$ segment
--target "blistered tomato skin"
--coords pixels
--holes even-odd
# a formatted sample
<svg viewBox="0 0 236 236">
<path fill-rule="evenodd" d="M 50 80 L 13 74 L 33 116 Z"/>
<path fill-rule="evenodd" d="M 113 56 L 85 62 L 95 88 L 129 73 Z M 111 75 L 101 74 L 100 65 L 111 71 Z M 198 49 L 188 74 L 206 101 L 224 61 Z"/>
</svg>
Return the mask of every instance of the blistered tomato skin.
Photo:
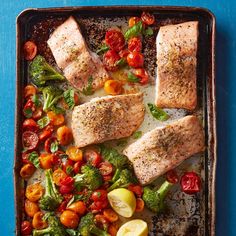
<svg viewBox="0 0 236 236">
<path fill-rule="evenodd" d="M 104 54 L 103 59 L 103 63 L 105 67 L 108 71 L 115 71 L 119 68 L 117 64 L 116 66 L 117 61 L 119 61 L 120 57 L 116 51 L 114 50 L 109 50 Z"/>
<path fill-rule="evenodd" d="M 194 172 L 193 171 L 191 172 L 185 172 L 183 176 L 181 178 L 180 185 L 181 183 L 181 188 L 183 192 L 190 195 L 200 192 L 201 188 L 201 180 L 199 176 Z"/>
<path fill-rule="evenodd" d="M 108 45 L 110 49 L 115 50 L 117 52 L 118 52 L 124 48 L 125 44 L 125 40 L 123 35 L 121 31 L 115 29 L 111 29 L 107 31 L 105 37 L 106 44 Z"/>
<path fill-rule="evenodd" d="M 127 57 L 127 59 L 128 65 L 134 68 L 143 67 L 144 59 L 143 55 L 140 53 L 135 51 L 130 53 L 129 54 Z"/>
<path fill-rule="evenodd" d="M 26 235 L 30 235 L 32 232 L 32 226 L 30 222 L 28 221 L 23 221 L 21 224 L 21 234 L 25 236 Z"/>
<path fill-rule="evenodd" d="M 130 52 L 136 51 L 137 52 L 141 52 L 142 50 L 142 42 L 140 38 L 134 37 L 130 39 L 129 38 L 128 44 L 128 48 Z"/>
<path fill-rule="evenodd" d="M 33 60 L 37 53 L 37 47 L 35 43 L 31 41 L 27 41 L 24 45 L 23 49 L 24 53 L 24 56 L 26 60 Z"/>
</svg>

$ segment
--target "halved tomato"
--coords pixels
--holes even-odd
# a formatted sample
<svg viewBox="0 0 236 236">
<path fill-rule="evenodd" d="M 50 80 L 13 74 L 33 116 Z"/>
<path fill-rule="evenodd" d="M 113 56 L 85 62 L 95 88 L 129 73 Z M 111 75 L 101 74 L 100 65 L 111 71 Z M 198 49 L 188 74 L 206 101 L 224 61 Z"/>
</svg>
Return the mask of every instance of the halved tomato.
<svg viewBox="0 0 236 236">
<path fill-rule="evenodd" d="M 117 52 L 118 52 L 124 48 L 125 44 L 125 39 L 121 31 L 115 29 L 111 29 L 107 31 L 105 37 L 106 44 L 108 45 L 110 49 L 115 50 Z"/>
</svg>

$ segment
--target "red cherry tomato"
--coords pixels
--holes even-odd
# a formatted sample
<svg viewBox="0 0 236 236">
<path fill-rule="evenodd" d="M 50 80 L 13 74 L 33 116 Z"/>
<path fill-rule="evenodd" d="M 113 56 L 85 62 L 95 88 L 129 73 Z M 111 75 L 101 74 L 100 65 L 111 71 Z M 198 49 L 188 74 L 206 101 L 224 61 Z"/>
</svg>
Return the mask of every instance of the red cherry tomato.
<svg viewBox="0 0 236 236">
<path fill-rule="evenodd" d="M 102 159 L 99 153 L 96 151 L 92 149 L 89 149 L 85 150 L 84 154 L 84 158 L 86 161 L 88 163 L 96 167 L 99 165 Z"/>
<path fill-rule="evenodd" d="M 128 187 L 129 190 L 133 192 L 133 193 L 139 197 L 141 197 L 143 193 L 143 188 L 139 185 L 130 184 Z"/>
<path fill-rule="evenodd" d="M 53 126 L 51 125 L 49 125 L 45 127 L 42 132 L 39 136 L 40 141 L 43 142 L 52 135 L 53 131 Z"/>
<path fill-rule="evenodd" d="M 21 224 L 21 234 L 24 235 L 30 235 L 32 232 L 32 226 L 30 222 L 28 221 L 23 221 Z"/>
<path fill-rule="evenodd" d="M 23 113 L 26 118 L 31 118 L 33 114 L 33 113 L 36 109 L 35 105 L 30 98 L 26 103 L 23 109 Z"/>
<path fill-rule="evenodd" d="M 24 52 L 24 56 L 26 60 L 31 60 L 36 56 L 37 52 L 37 47 L 35 43 L 31 41 L 27 41 L 24 45 L 23 50 Z"/>
<path fill-rule="evenodd" d="M 23 130 L 26 131 L 26 130 L 36 132 L 39 130 L 38 124 L 32 119 L 26 119 L 23 123 Z"/>
<path fill-rule="evenodd" d="M 22 162 L 26 164 L 31 163 L 28 159 L 28 157 L 29 153 L 23 153 L 22 156 Z"/>
<path fill-rule="evenodd" d="M 94 213 L 101 211 L 103 209 L 107 208 L 108 206 L 108 201 L 107 199 L 103 201 L 97 201 L 92 203 L 90 206 L 91 211 Z"/>
<path fill-rule="evenodd" d="M 130 28 L 131 27 L 132 27 L 141 20 L 139 17 L 131 17 L 128 22 Z"/>
<path fill-rule="evenodd" d="M 72 185 L 61 185 L 59 188 L 59 192 L 62 194 L 66 194 L 70 193 L 74 190 L 74 186 Z"/>
<path fill-rule="evenodd" d="M 71 159 L 67 159 L 66 162 L 65 161 L 62 165 L 62 169 L 65 173 L 69 174 L 71 173 L 68 173 L 68 168 L 71 168 L 73 170 L 74 163 Z"/>
<path fill-rule="evenodd" d="M 61 213 L 65 210 L 66 210 L 68 202 L 66 200 L 62 202 L 59 206 L 56 211 L 59 213 Z"/>
<path fill-rule="evenodd" d="M 129 65 L 130 66 L 135 68 L 140 67 L 142 67 L 144 62 L 144 58 L 142 54 L 138 52 L 134 52 L 136 51 L 132 52 L 127 56 L 127 61 Z"/>
<path fill-rule="evenodd" d="M 96 202 L 97 201 L 103 201 L 107 199 L 107 191 L 102 189 L 97 189 L 99 190 L 96 190 L 92 193 L 91 198 L 92 200 Z"/>
<path fill-rule="evenodd" d="M 37 107 L 39 108 L 35 108 L 37 109 L 33 112 L 32 117 L 33 119 L 37 120 L 41 118 L 43 113 L 43 111 L 42 107 Z"/>
<path fill-rule="evenodd" d="M 139 82 L 140 84 L 144 85 L 148 83 L 149 77 L 149 76 L 146 70 L 142 68 L 136 68 L 133 72 L 135 76 L 139 78 L 140 79 Z"/>
<path fill-rule="evenodd" d="M 73 167 L 73 170 L 75 174 L 79 173 L 81 169 L 81 167 L 83 163 L 82 161 L 79 161 L 75 163 Z"/>
<path fill-rule="evenodd" d="M 201 187 L 201 180 L 199 176 L 194 172 L 185 172 L 183 176 L 182 175 L 181 180 L 180 182 L 182 191 L 186 193 L 187 194 L 194 194 L 200 191 Z"/>
<path fill-rule="evenodd" d="M 117 61 L 121 58 L 120 57 L 115 50 L 109 50 L 104 54 L 103 59 L 104 66 L 105 66 L 107 70 L 112 71 L 114 71 L 118 69 L 118 66 L 116 65 Z"/>
<path fill-rule="evenodd" d="M 128 49 L 124 49 L 119 52 L 119 55 L 121 58 L 125 58 L 126 59 L 129 53 L 129 50 Z"/>
<path fill-rule="evenodd" d="M 51 137 L 47 139 L 44 144 L 44 148 L 46 152 L 51 153 L 51 144 L 56 141 L 57 141 L 57 138 L 55 137 Z"/>
<path fill-rule="evenodd" d="M 154 15 L 151 14 L 147 12 L 143 12 L 141 16 L 141 19 L 143 23 L 147 25 L 151 25 L 155 22 L 155 18 Z"/>
<path fill-rule="evenodd" d="M 112 163 L 111 165 L 109 162 L 101 162 L 99 165 L 99 169 L 101 174 L 104 176 L 110 175 L 112 173 L 113 169 Z"/>
<path fill-rule="evenodd" d="M 68 176 L 66 177 L 62 180 L 61 180 L 60 184 L 63 185 L 69 186 L 74 184 L 74 179 L 72 177 Z"/>
<path fill-rule="evenodd" d="M 128 43 L 128 47 L 129 51 L 134 52 L 132 51 L 141 52 L 142 48 L 142 42 L 140 38 L 134 37 L 130 39 L 129 39 Z"/>
<path fill-rule="evenodd" d="M 122 49 L 124 48 L 125 44 L 125 40 L 123 35 L 121 31 L 115 29 L 111 29 L 107 31 L 105 37 L 106 44 L 108 45 L 110 49 L 115 50 L 117 52 L 118 52 Z"/>
<path fill-rule="evenodd" d="M 174 184 L 178 183 L 179 179 L 178 178 L 177 172 L 175 170 L 171 170 L 166 173 L 166 177 L 167 181 Z"/>
<path fill-rule="evenodd" d="M 52 163 L 53 165 L 53 169 L 55 170 L 59 168 L 62 164 L 62 160 L 60 156 L 61 155 L 65 154 L 61 151 L 56 151 L 58 152 L 53 153 Z"/>
<path fill-rule="evenodd" d="M 25 131 L 22 135 L 23 148 L 29 151 L 35 150 L 38 146 L 39 142 L 39 138 L 37 134 L 35 132 L 29 131 Z"/>
<path fill-rule="evenodd" d="M 103 175 L 102 178 L 103 176 L 103 181 L 106 182 L 107 182 L 111 181 L 113 176 L 111 174 L 109 175 Z M 104 184 L 105 184 L 105 183 L 104 182 Z"/>
</svg>

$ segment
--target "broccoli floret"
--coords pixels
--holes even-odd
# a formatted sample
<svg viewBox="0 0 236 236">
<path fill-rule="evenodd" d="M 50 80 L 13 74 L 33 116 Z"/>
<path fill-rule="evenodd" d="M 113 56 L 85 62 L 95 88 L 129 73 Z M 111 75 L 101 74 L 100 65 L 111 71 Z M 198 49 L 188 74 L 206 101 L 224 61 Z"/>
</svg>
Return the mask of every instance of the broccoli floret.
<svg viewBox="0 0 236 236">
<path fill-rule="evenodd" d="M 82 165 L 81 172 L 83 174 L 78 174 L 75 176 L 74 177 L 75 181 L 75 185 L 81 187 L 86 187 L 91 190 L 94 190 L 98 188 L 102 185 L 103 182 L 102 177 L 98 169 L 94 167 L 91 165 L 84 165 L 83 167 Z"/>
<path fill-rule="evenodd" d="M 39 202 L 39 207 L 43 210 L 48 211 L 52 211 L 56 209 L 59 205 L 62 202 L 63 198 L 57 190 L 52 178 L 52 170 L 50 169 L 45 171 L 45 175 L 46 181 L 45 186 L 46 190 L 45 193 Z"/>
<path fill-rule="evenodd" d="M 122 170 L 119 176 L 118 180 L 111 185 L 108 189 L 108 191 L 112 191 L 113 189 L 120 188 L 125 188 L 129 186 L 129 184 L 137 184 L 138 182 L 135 176 L 130 170 L 126 169 Z"/>
<path fill-rule="evenodd" d="M 144 201 L 146 206 L 152 211 L 156 213 L 162 212 L 165 206 L 164 204 L 164 200 L 168 192 L 172 186 L 173 184 L 167 181 L 165 181 L 158 190 L 152 188 L 147 186 L 145 187 L 144 188 L 143 196 L 142 197 Z"/>
<path fill-rule="evenodd" d="M 82 236 L 89 236 L 93 235 L 100 236 L 111 236 L 107 232 L 97 227 L 94 222 L 94 218 L 92 213 L 88 213 L 88 214 L 81 218 L 81 220 L 78 228 L 81 235 Z"/>
<path fill-rule="evenodd" d="M 33 236 L 39 236 L 43 235 L 52 236 L 64 236 L 68 235 L 66 231 L 62 225 L 57 217 L 51 213 L 46 213 L 44 217 L 45 221 L 46 219 L 49 225 L 47 228 L 40 230 L 36 230 L 38 229 L 33 230 Z"/>
<path fill-rule="evenodd" d="M 30 77 L 35 85 L 40 87 L 45 85 L 47 81 L 53 80 L 64 81 L 64 76 L 62 75 L 57 71 L 50 65 L 46 62 L 45 58 L 39 55 L 34 58 L 34 60 L 30 63 L 29 68 L 29 73 Z"/>
<path fill-rule="evenodd" d="M 43 110 L 46 111 L 53 108 L 57 101 L 62 97 L 63 91 L 63 90 L 57 87 L 53 86 L 48 86 L 42 89 L 44 103 L 43 106 Z"/>
</svg>

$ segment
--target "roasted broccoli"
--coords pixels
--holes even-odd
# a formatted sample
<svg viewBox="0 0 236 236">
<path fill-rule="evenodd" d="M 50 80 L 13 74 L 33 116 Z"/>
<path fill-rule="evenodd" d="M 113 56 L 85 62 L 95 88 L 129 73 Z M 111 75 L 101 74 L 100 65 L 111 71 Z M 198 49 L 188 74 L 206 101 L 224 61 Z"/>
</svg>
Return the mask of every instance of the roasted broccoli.
<svg viewBox="0 0 236 236">
<path fill-rule="evenodd" d="M 50 65 L 46 62 L 45 58 L 39 55 L 34 58 L 34 60 L 30 63 L 29 68 L 29 73 L 30 77 L 35 85 L 40 87 L 45 85 L 47 81 L 54 80 L 62 81 L 64 80 L 64 76 L 62 75 L 57 71 Z"/>
<path fill-rule="evenodd" d="M 49 226 L 47 228 L 39 230 L 35 229 L 33 231 L 33 236 L 39 236 L 43 235 L 52 236 L 64 236 L 68 235 L 65 229 L 64 228 L 61 224 L 59 220 L 56 216 L 51 213 L 46 213 L 44 217 L 44 219 L 48 222 Z"/>
<path fill-rule="evenodd" d="M 93 235 L 100 236 L 111 236 L 107 232 L 99 228 L 95 225 L 93 215 L 92 213 L 88 213 L 88 214 L 81 218 L 81 220 L 78 228 L 81 235 L 82 236 L 89 236 Z"/>
<path fill-rule="evenodd" d="M 62 96 L 63 92 L 63 90 L 55 86 L 47 86 L 42 89 L 44 103 L 43 106 L 43 110 L 46 111 L 53 108 L 57 102 Z"/>
<path fill-rule="evenodd" d="M 52 178 L 52 170 L 50 169 L 45 171 L 45 175 L 46 181 L 45 186 L 46 190 L 45 193 L 39 202 L 39 207 L 43 210 L 48 211 L 52 211 L 56 209 L 59 205 L 62 202 L 63 198 L 57 190 Z"/>
<path fill-rule="evenodd" d="M 91 190 L 94 190 L 100 187 L 102 184 L 103 183 L 101 174 L 100 174 L 99 170 L 91 165 L 84 165 L 83 167 L 82 165 L 81 172 L 83 174 L 78 174 L 75 176 L 74 177 L 75 181 L 75 185 L 78 187 L 86 187 Z"/>
<path fill-rule="evenodd" d="M 144 201 L 147 208 L 156 213 L 163 211 L 165 205 L 164 204 L 164 200 L 168 192 L 172 186 L 173 184 L 167 181 L 165 181 L 161 186 L 159 189 L 153 189 L 147 186 L 145 187 L 144 188 L 143 196 L 142 197 Z"/>
<path fill-rule="evenodd" d="M 130 170 L 126 169 L 122 170 L 119 176 L 118 180 L 111 185 L 108 189 L 108 191 L 112 191 L 113 189 L 120 188 L 124 188 L 128 187 L 129 184 L 137 184 L 138 182 L 135 176 Z"/>
</svg>

